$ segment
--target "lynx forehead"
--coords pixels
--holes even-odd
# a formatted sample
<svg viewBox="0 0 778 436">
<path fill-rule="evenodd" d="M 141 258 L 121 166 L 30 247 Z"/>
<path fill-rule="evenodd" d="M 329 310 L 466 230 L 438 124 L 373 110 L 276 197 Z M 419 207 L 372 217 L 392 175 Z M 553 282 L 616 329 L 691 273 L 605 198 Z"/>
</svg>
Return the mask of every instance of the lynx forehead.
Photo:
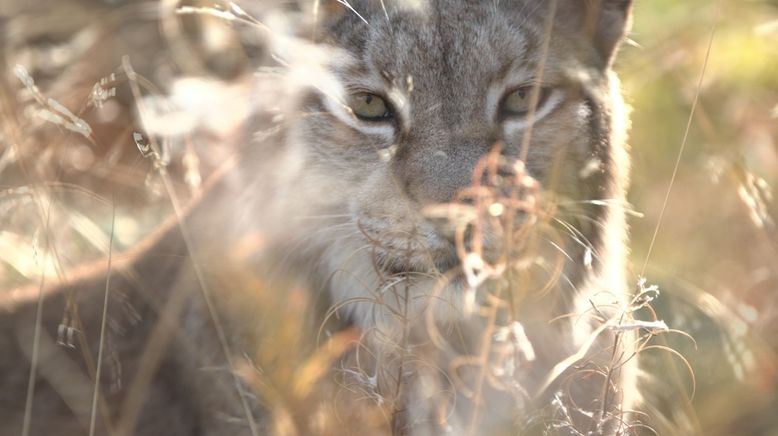
<svg viewBox="0 0 778 436">
<path fill-rule="evenodd" d="M 318 93 L 305 107 L 306 115 L 291 129 L 313 165 L 304 178 L 338 185 L 321 201 L 333 210 L 346 208 L 355 223 L 377 246 L 378 264 L 390 273 L 403 271 L 444 272 L 457 263 L 450 237 L 436 230 L 422 213 L 426 205 L 453 201 L 460 191 L 471 184 L 477 162 L 499 143 L 504 155 L 523 159 L 531 175 L 543 183 L 547 189 L 571 201 L 592 201 L 618 196 L 625 162 L 620 144 L 610 143 L 612 106 L 620 103 L 614 92 L 608 65 L 619 36 L 586 32 L 587 12 L 584 7 L 561 1 L 554 16 L 549 2 L 423 2 L 412 8 L 391 3 L 357 2 L 324 19 L 322 42 L 339 48 L 347 54 L 328 66 L 340 87 L 337 92 Z M 332 270 L 339 270 L 347 260 L 352 268 L 371 270 L 369 256 L 350 255 L 366 241 L 358 237 L 343 237 L 327 245 Z M 338 283 L 332 292 L 355 296 L 355 284 Z M 585 211 L 593 220 L 605 215 L 603 208 Z M 593 244 L 599 244 L 599 232 L 586 235 Z M 331 170 L 339 174 L 338 182 L 326 176 Z"/>
</svg>

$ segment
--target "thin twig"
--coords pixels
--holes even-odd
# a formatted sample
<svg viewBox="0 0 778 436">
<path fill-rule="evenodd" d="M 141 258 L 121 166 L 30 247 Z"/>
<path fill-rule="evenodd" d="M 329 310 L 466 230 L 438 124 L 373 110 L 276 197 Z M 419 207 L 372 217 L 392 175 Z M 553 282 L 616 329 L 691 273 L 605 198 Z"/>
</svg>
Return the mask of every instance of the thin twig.
<svg viewBox="0 0 778 436">
<path fill-rule="evenodd" d="M 105 337 L 105 333 L 107 320 L 107 311 L 110 293 L 110 281 L 112 268 L 112 252 L 115 229 L 116 208 L 115 197 L 112 206 L 112 213 L 111 230 L 109 238 L 107 267 L 106 280 L 100 332 L 94 385 L 94 389 L 92 401 L 89 436 L 94 436 L 100 385 Z"/>
<path fill-rule="evenodd" d="M 694 116 L 701 92 L 703 82 L 709 61 L 715 34 L 718 26 L 718 12 L 717 17 L 712 26 L 704 60 L 699 77 L 689 116 L 687 122 L 681 145 L 676 160 L 668 188 L 666 192 L 660 214 L 652 236 L 648 251 L 641 270 L 640 277 L 645 276 L 645 272 L 651 256 L 658 234 L 660 230 L 679 168 L 688 140 Z"/>
</svg>

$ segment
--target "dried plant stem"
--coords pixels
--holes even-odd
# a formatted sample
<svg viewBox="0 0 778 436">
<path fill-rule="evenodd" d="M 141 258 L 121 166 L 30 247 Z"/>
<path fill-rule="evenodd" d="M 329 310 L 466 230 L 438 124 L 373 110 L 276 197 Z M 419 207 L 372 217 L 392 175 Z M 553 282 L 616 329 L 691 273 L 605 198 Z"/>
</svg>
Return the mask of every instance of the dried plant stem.
<svg viewBox="0 0 778 436">
<path fill-rule="evenodd" d="M 91 410 L 89 436 L 94 436 L 95 432 L 97 409 L 100 387 L 100 382 L 101 376 L 107 318 L 107 311 L 110 294 L 110 282 L 112 267 L 112 253 L 115 230 L 116 207 L 114 201 L 112 209 L 112 214 L 111 229 L 109 239 L 106 280 L 99 340 L 98 352 L 94 382 L 94 387 Z"/>
<path fill-rule="evenodd" d="M 698 104 L 704 78 L 708 66 L 714 39 L 718 25 L 718 15 L 711 28 L 705 56 L 699 77 L 683 137 L 675 163 L 671 177 L 663 202 L 660 212 L 640 274 L 641 278 L 645 276 L 645 272 L 649 261 L 668 206 L 669 200 L 678 172 L 683 155 L 687 145 L 690 132 L 696 109 Z"/>
<path fill-rule="evenodd" d="M 610 387 L 613 378 L 614 372 L 620 368 L 616 363 L 616 355 L 621 345 L 621 338 L 623 333 L 621 331 L 617 331 L 614 336 L 614 337 L 610 361 L 606 372 L 606 376 L 604 381 L 601 402 L 600 416 L 592 422 L 593 424 L 600 425 L 606 418 L 608 414 L 611 391 Z M 619 321 L 619 325 L 623 323 L 626 313 L 622 313 Z"/>
<path fill-rule="evenodd" d="M 37 371 L 38 358 L 41 324 L 44 294 L 43 290 L 45 281 L 45 271 L 42 270 L 39 286 L 39 292 L 36 313 L 33 339 L 31 361 L 30 372 L 27 389 L 25 404 L 25 411 L 21 436 L 29 436 L 31 422 L 35 383 Z"/>
<path fill-rule="evenodd" d="M 402 315 L 403 330 L 402 337 L 400 344 L 400 358 L 397 373 L 397 384 L 396 382 L 391 421 L 392 435 L 397 436 L 402 435 L 407 424 L 407 406 L 403 386 L 405 382 L 405 370 L 408 344 L 410 332 L 409 314 L 410 288 L 410 277 L 406 275 L 403 288 Z M 409 238 L 406 247 L 406 261 L 410 263 L 412 254 L 412 238 Z"/>
<path fill-rule="evenodd" d="M 407 411 L 407 405 L 404 396 L 406 390 L 402 388 L 405 383 L 405 378 L 404 374 L 406 365 L 407 351 L 406 349 L 409 337 L 409 324 L 407 319 L 408 313 L 408 301 L 410 297 L 410 291 L 406 280 L 404 295 L 405 299 L 403 313 L 403 336 L 400 345 L 400 358 L 397 373 L 397 382 L 395 388 L 393 412 L 392 413 L 391 422 L 392 434 L 396 436 L 404 434 L 404 429 L 407 422 L 405 418 Z"/>
<path fill-rule="evenodd" d="M 477 364 L 479 368 L 478 377 L 476 378 L 473 396 L 474 407 L 467 434 L 471 436 L 477 434 L 477 427 L 479 422 L 482 399 L 481 398 L 484 382 L 486 379 L 488 369 L 489 357 L 491 351 L 492 339 L 495 329 L 498 310 L 499 310 L 497 302 L 491 302 L 488 308 L 487 323 L 482 336 L 482 342 Z"/>
</svg>

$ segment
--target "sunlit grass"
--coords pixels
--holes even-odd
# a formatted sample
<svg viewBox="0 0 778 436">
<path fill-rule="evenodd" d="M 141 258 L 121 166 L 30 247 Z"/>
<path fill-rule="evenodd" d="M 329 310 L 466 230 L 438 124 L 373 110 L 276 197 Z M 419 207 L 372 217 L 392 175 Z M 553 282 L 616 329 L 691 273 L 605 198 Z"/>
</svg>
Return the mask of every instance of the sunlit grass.
<svg viewBox="0 0 778 436">
<path fill-rule="evenodd" d="M 778 342 L 773 334 L 778 326 L 778 242 L 774 222 L 778 209 L 770 193 L 778 181 L 778 33 L 772 25 L 778 17 L 775 3 L 694 0 L 684 1 L 658 0 L 637 2 L 633 47 L 625 47 L 618 65 L 632 110 L 633 187 L 629 199 L 644 217 L 632 219 L 632 257 L 635 282 L 648 252 L 686 125 L 711 28 L 717 28 L 708 73 L 702 87 L 699 106 L 645 276 L 663 292 L 643 322 L 661 322 L 688 335 L 662 335 L 657 349 L 644 344 L 646 423 L 660 434 L 746 435 L 771 434 L 777 431 Z M 114 121 L 131 117 L 137 102 L 127 91 L 127 69 L 115 58 L 76 86 L 52 87 L 58 76 L 73 78 L 61 69 L 44 70 L 39 92 L 27 73 L 12 64 L 4 72 L 5 99 L 14 102 L 18 117 L 0 138 L 0 173 L 3 183 L 3 227 L 0 233 L 1 289 L 10 289 L 45 276 L 51 280 L 63 271 L 108 254 L 111 237 L 116 251 L 133 245 L 171 212 L 158 171 L 161 165 L 148 158 L 146 138 L 132 136 L 140 127 L 113 133 Z M 343 368 L 342 387 L 322 382 L 322 372 L 342 354 L 358 346 L 359 336 L 349 330 L 320 341 L 304 335 L 294 315 L 308 304 L 303 291 L 293 287 L 287 299 L 259 291 L 256 301 L 226 301 L 238 310 L 253 310 L 277 326 L 277 336 L 263 338 L 254 361 L 275 371 L 268 375 L 240 360 L 235 366 L 257 395 L 277 404 L 275 427 L 282 434 L 290 428 L 330 429 L 338 423 L 332 416 L 348 415 L 348 401 L 332 393 L 343 390 L 376 406 L 365 412 L 364 423 L 390 421 L 393 410 L 374 394 L 371 375 Z M 172 181 L 168 189 L 186 198 L 199 194 L 200 183 L 215 167 L 219 131 L 213 139 L 175 148 L 168 171 Z M 114 232 L 108 185 L 118 185 L 136 207 L 117 207 Z M 257 290 L 263 286 L 244 271 L 228 271 L 225 281 Z M 51 240 L 29 219 L 50 208 Z M 78 40 L 63 49 L 78 58 Z M 21 46 L 19 64 L 34 57 Z M 634 331 L 660 325 L 636 323 Z M 305 411 L 315 417 L 309 422 L 299 421 Z M 192 86 L 210 87 L 212 82 L 190 82 Z M 199 123 L 213 116 L 204 111 Z"/>
</svg>

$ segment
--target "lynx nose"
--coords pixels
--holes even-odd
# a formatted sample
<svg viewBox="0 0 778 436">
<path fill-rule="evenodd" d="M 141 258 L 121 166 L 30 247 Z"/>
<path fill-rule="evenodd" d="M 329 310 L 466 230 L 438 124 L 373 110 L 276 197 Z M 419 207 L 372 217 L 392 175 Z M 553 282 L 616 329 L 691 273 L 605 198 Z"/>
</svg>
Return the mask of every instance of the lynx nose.
<svg viewBox="0 0 778 436">
<path fill-rule="evenodd" d="M 473 174 L 480 159 L 487 154 L 492 143 L 484 136 L 480 138 L 463 138 L 447 141 L 451 145 L 445 146 L 420 146 L 412 143 L 405 147 L 400 147 L 395 157 L 393 170 L 395 175 L 401 182 L 408 196 L 423 205 L 434 203 L 444 203 L 454 201 L 461 190 L 471 185 L 473 180 Z"/>
</svg>

